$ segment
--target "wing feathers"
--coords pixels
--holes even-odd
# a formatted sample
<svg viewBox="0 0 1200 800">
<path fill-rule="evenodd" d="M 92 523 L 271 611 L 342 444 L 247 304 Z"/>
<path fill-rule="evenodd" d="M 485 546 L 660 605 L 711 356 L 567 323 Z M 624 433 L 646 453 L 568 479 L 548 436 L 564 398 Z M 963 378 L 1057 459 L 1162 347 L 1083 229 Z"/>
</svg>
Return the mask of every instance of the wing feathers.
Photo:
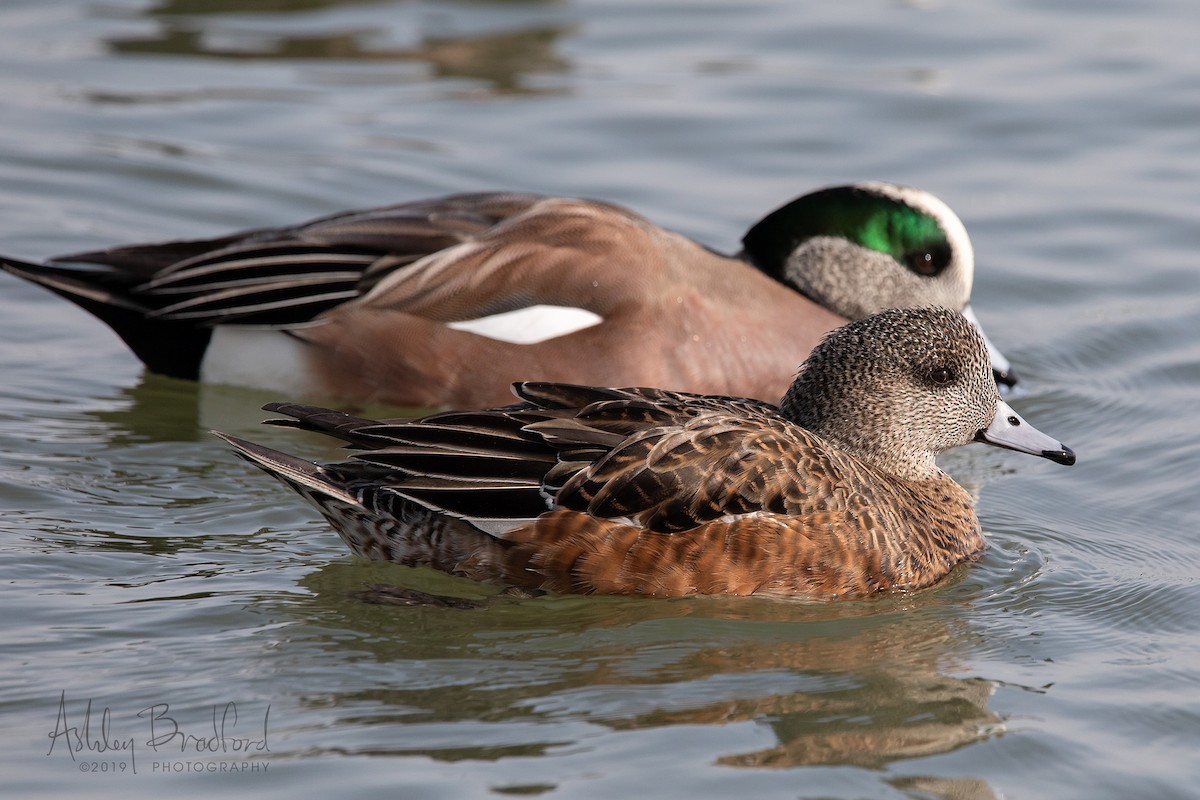
<svg viewBox="0 0 1200 800">
<path fill-rule="evenodd" d="M 837 498 L 833 466 L 819 463 L 825 446 L 816 436 L 783 420 L 772 406 L 729 398 L 702 398 L 688 394 L 636 389 L 603 389 L 551 383 L 525 383 L 516 388 L 525 403 L 487 411 L 441 413 L 419 420 L 377 422 L 294 404 L 273 404 L 267 408 L 297 418 L 292 426 L 329 433 L 362 450 L 339 469 L 389 469 L 385 490 L 496 532 L 512 529 L 551 509 L 581 512 L 595 519 L 622 521 L 649 533 L 680 534 L 742 518 L 820 512 Z"/>
<path fill-rule="evenodd" d="M 288 326 L 309 323 L 317 315 L 366 294 L 383 279 L 425 257 L 483 236 L 505 220 L 524 213 L 544 199 L 536 195 L 513 193 L 480 193 L 457 195 L 363 211 L 341 213 L 296 226 L 249 230 L 213 239 L 153 243 L 64 256 L 39 271 L 59 270 L 63 276 L 46 280 L 71 280 L 70 295 L 145 310 L 152 318 L 202 324 L 234 323 Z M 88 269 L 97 265 L 107 265 L 108 270 Z"/>
</svg>

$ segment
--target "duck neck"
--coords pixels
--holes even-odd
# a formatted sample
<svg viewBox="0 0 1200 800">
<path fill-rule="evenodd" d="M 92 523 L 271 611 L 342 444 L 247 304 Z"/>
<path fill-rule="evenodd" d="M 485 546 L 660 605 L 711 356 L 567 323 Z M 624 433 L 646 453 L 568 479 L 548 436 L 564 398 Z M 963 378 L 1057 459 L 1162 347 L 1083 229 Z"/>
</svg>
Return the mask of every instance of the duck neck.
<svg viewBox="0 0 1200 800">
<path fill-rule="evenodd" d="M 871 467 L 895 477 L 910 481 L 934 481 L 947 477 L 936 463 L 936 453 L 914 446 L 909 430 L 901 429 L 874 430 L 869 438 L 863 437 L 861 426 L 855 418 L 865 414 L 874 419 L 880 418 L 871 409 L 852 406 L 836 395 L 836 388 L 827 382 L 797 380 L 785 396 L 779 408 L 785 417 Z"/>
</svg>

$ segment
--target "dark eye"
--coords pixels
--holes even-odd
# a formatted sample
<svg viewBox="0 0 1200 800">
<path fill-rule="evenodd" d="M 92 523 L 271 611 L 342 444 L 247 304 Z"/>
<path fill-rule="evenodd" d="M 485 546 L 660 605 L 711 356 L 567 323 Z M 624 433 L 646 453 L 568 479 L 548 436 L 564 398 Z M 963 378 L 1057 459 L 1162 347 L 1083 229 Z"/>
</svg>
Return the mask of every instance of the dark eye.
<svg viewBox="0 0 1200 800">
<path fill-rule="evenodd" d="M 907 267 L 914 273 L 924 276 L 934 276 L 939 274 L 948 266 L 950 259 L 950 251 L 948 247 L 935 246 L 931 248 L 912 251 L 906 254 L 905 259 Z"/>
<path fill-rule="evenodd" d="M 935 367 L 929 372 L 928 377 L 929 382 L 936 386 L 944 386 L 948 385 L 954 381 L 956 377 L 954 371 L 946 367 Z"/>
</svg>

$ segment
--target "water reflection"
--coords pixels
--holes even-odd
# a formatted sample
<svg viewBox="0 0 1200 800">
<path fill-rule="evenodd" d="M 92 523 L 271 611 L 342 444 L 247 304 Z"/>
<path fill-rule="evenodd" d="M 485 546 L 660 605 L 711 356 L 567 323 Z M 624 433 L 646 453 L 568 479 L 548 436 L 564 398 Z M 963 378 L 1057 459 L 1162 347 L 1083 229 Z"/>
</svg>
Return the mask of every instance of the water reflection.
<svg viewBox="0 0 1200 800">
<path fill-rule="evenodd" d="M 147 15 L 195 15 L 237 13 L 265 14 L 270 13 L 289 13 L 324 9 L 342 6 L 361 6 L 373 3 L 379 3 L 383 0 L 161 0 L 146 10 Z"/>
<path fill-rule="evenodd" d="M 772 663 L 776 667 L 853 677 L 855 685 L 829 691 L 782 694 L 748 701 L 730 701 L 677 713 L 652 713 L 631 721 L 630 727 L 765 720 L 779 741 L 773 748 L 721 757 L 717 763 L 743 767 L 788 767 L 810 765 L 848 765 L 881 768 L 896 760 L 944 753 L 980 741 L 1002 729 L 1001 721 L 985 707 L 995 685 L 987 680 L 953 678 L 938 674 L 932 666 L 922 669 L 909 665 L 880 669 L 871 659 L 890 655 L 889 647 L 901 646 L 895 642 L 882 646 L 870 635 L 849 641 L 837 639 L 803 646 L 750 648 L 743 656 L 752 664 Z"/>
<path fill-rule="evenodd" d="M 384 565 L 343 562 L 324 566 L 301 581 L 313 595 L 288 612 L 306 618 L 304 638 L 329 658 L 378 670 L 378 682 L 358 680 L 356 690 L 308 695 L 314 704 L 344 710 L 346 725 L 415 726 L 406 731 L 378 729 L 376 752 L 447 760 L 501 758 L 514 746 L 527 755 L 560 745 L 558 725 L 567 719 L 621 731 L 683 726 L 747 724 L 769 728 L 776 742 L 765 749 L 719 755 L 715 763 L 738 767 L 788 767 L 833 764 L 883 769 L 894 761 L 949 752 L 1002 732 L 1004 722 L 986 706 L 996 684 L 985 679 L 951 677 L 968 632 L 965 620 L 937 594 L 878 602 L 823 605 L 752 599 L 702 599 L 657 602 L 623 598 L 554 597 L 514 599 L 431 572 Z M 349 595 L 378 577 L 436 593 L 469 592 L 483 607 L 471 610 L 367 605 Z M 523 725 L 520 743 L 474 748 L 467 741 L 432 746 L 419 742 L 421 726 L 461 723 L 544 722 L 544 742 Z M 978 786 L 964 797 L 989 797 L 986 786 Z"/>
<path fill-rule="evenodd" d="M 316 443 L 313 453 L 331 453 L 337 449 L 336 443 L 316 437 L 276 436 L 278 429 L 260 425 L 261 421 L 271 416 L 260 409 L 265 403 L 287 399 L 329 404 L 328 398 L 293 396 L 284 397 L 276 391 L 182 380 L 144 371 L 134 384 L 117 388 L 111 403 L 101 408 L 80 412 L 87 419 L 96 421 L 95 436 L 109 445 L 126 446 L 150 442 L 213 442 L 212 429 L 255 436 L 264 441 L 276 441 L 281 446 L 300 446 Z M 343 404 L 331 406 L 356 414 L 378 418 L 425 415 L 434 409 L 366 404 Z"/>
<path fill-rule="evenodd" d="M 238 13 L 264 14 L 269 13 L 289 13 L 324 9 L 342 6 L 360 6 L 387 3 L 394 4 L 395 0 L 161 0 L 145 12 L 150 15 L 192 15 Z M 560 0 L 471 0 L 470 5 L 522 6 L 526 7 L 538 5 L 557 5 Z"/>
<path fill-rule="evenodd" d="M 996 800 L 997 796 L 986 782 L 971 778 L 950 778 L 930 776 L 905 776 L 900 778 L 890 779 L 888 783 L 911 796 L 920 797 L 944 798 L 944 800 Z"/>
<path fill-rule="evenodd" d="M 572 64 L 556 50 L 559 40 L 575 33 L 575 25 L 540 23 L 509 30 L 451 36 L 427 35 L 414 47 L 392 48 L 376 44 L 388 36 L 384 25 L 363 27 L 356 22 L 340 28 L 331 26 L 320 32 L 293 33 L 266 29 L 260 25 L 243 31 L 231 30 L 231 20 L 225 20 L 220 30 L 214 33 L 209 17 L 223 13 L 283 13 L 314 10 L 341 5 L 363 5 L 359 0 L 230 0 L 221 3 L 204 0 L 167 0 L 146 11 L 160 27 L 150 36 L 114 38 L 107 41 L 112 52 L 120 54 L 168 54 L 230 59 L 357 60 L 419 63 L 430 68 L 420 79 L 461 79 L 483 82 L 495 94 L 534 94 L 555 90 L 528 85 L 529 75 L 567 72 Z M 516 5 L 492 0 L 497 5 Z"/>
<path fill-rule="evenodd" d="M 103 424 L 110 445 L 125 446 L 141 442 L 200 441 L 205 433 L 197 427 L 200 414 L 198 383 L 169 378 L 144 371 L 137 383 L 119 388 L 117 400 L 112 407 L 101 409 L 85 414 Z"/>
</svg>

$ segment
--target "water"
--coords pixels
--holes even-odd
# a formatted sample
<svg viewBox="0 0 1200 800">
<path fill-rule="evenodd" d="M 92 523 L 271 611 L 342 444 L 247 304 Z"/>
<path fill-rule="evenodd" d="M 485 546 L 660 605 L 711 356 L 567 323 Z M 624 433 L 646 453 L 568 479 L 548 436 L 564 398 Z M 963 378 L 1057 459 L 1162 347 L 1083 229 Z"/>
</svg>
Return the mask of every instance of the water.
<svg viewBox="0 0 1200 800">
<path fill-rule="evenodd" d="M 868 178 L 913 183 L 938 193 L 963 216 L 978 249 L 974 308 L 1026 381 L 1012 403 L 1034 424 L 1076 448 L 1081 463 L 1070 469 L 1000 451 L 967 447 L 945 464 L 977 491 L 991 547 L 983 561 L 945 586 L 910 597 L 821 606 L 763 600 L 513 599 L 439 575 L 354 561 L 312 511 L 207 436 L 213 426 L 320 458 L 331 453 L 319 440 L 257 428 L 268 395 L 149 377 L 103 326 L 52 296 L 0 274 L 0 653 L 0 773 L 11 797 L 147 797 L 241 793 L 267 797 L 548 797 L 1057 798 L 1196 797 L 1200 768 L 1200 506 L 1200 282 L 1193 257 L 1200 244 L 1200 57 L 1194 43 L 1200 18 L 1187 0 L 980 4 L 873 2 L 826 3 L 530 2 L 8 0 L 0 8 L 0 238 L 2 251 L 31 258 L 126 241 L 210 234 L 453 191 L 508 188 L 608 198 L 724 250 L 765 210 L 819 185 Z M 350 595 L 381 582 L 477 599 L 476 609 L 379 607 Z M 85 724 L 91 746 L 127 748 L 71 755 L 57 731 Z M 199 752 L 225 716 L 226 752 Z"/>
</svg>

